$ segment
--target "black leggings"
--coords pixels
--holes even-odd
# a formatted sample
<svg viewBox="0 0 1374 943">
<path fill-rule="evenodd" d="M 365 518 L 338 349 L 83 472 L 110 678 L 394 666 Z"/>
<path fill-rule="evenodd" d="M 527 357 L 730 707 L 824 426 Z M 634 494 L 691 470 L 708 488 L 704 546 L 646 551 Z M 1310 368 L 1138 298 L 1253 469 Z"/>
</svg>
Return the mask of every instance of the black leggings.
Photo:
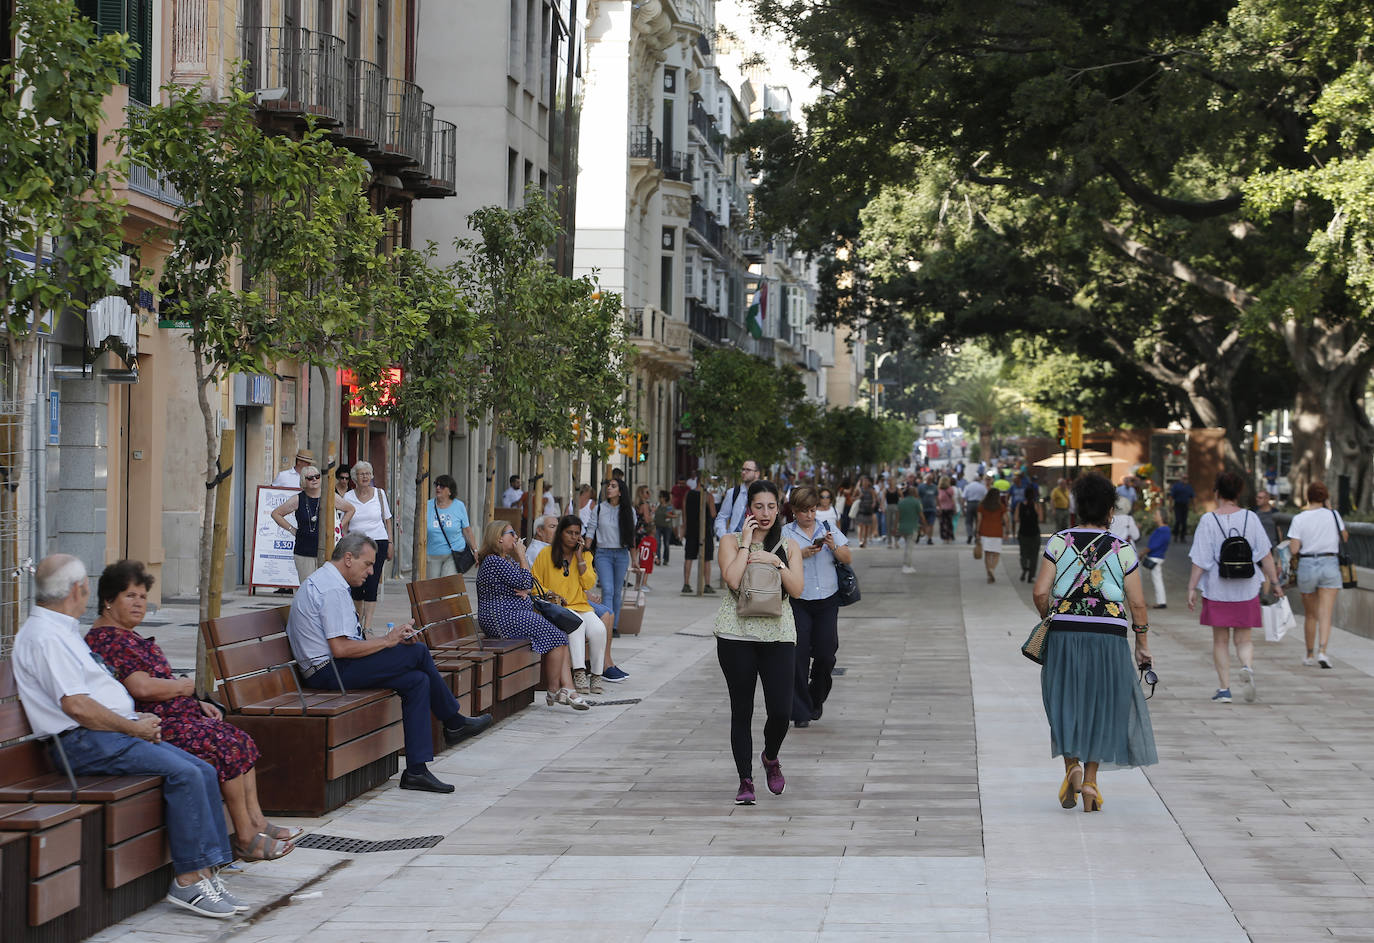
<svg viewBox="0 0 1374 943">
<path fill-rule="evenodd" d="M 775 760 L 788 730 L 792 705 L 795 656 L 795 642 L 758 642 L 717 638 L 718 659 L 727 684 L 731 705 L 731 747 L 740 778 L 752 778 L 752 721 L 757 680 L 762 680 L 767 718 L 764 727 L 764 754 Z"/>
</svg>

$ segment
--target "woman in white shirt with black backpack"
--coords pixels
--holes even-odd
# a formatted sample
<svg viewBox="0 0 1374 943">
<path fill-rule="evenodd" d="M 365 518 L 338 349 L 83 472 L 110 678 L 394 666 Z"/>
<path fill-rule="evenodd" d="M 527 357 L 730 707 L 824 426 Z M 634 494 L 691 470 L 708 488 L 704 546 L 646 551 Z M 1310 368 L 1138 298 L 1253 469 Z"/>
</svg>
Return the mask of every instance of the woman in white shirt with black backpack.
<svg viewBox="0 0 1374 943">
<path fill-rule="evenodd" d="M 1240 507 L 1237 502 L 1245 486 L 1242 476 L 1227 470 L 1216 477 L 1216 508 L 1199 519 L 1190 551 L 1192 570 L 1188 587 L 1188 608 L 1196 609 L 1199 589 L 1202 597 L 1200 623 L 1212 627 L 1214 664 L 1220 685 L 1211 700 L 1218 703 L 1231 703 L 1229 650 L 1232 640 L 1240 663 L 1241 692 L 1245 702 L 1254 702 L 1256 693 L 1252 664 L 1253 646 L 1251 629 L 1261 626 L 1260 591 L 1280 588 L 1269 540 L 1256 513 Z"/>
<path fill-rule="evenodd" d="M 1333 667 L 1326 652 L 1331 631 L 1335 602 L 1342 585 L 1338 556 L 1342 542 L 1349 539 L 1343 519 L 1335 510 L 1328 507 L 1329 491 L 1322 482 L 1312 482 L 1307 489 L 1307 508 L 1292 519 L 1288 533 L 1292 558 L 1292 572 L 1303 600 L 1306 655 L 1302 663 L 1306 666 L 1318 665 L 1325 670 Z"/>
</svg>

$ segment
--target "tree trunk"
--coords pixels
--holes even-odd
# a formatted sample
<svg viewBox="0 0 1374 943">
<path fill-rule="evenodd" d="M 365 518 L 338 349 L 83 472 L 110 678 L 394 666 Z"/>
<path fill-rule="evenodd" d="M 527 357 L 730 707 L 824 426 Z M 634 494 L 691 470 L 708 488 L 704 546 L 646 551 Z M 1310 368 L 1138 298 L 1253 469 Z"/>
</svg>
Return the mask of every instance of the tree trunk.
<svg viewBox="0 0 1374 943">
<path fill-rule="evenodd" d="M 427 483 L 430 477 L 431 445 L 431 435 L 422 431 L 418 445 L 417 466 L 415 481 L 415 508 L 412 547 L 412 558 L 413 562 L 412 579 L 417 581 L 427 579 L 427 501 L 423 496 L 428 488 Z"/>
<path fill-rule="evenodd" d="M 1290 500 L 1301 506 L 1308 485 L 1314 481 L 1324 480 L 1326 473 L 1327 420 L 1322 408 L 1322 397 L 1319 389 L 1313 389 L 1303 377 L 1296 395 L 1291 418 L 1292 442 L 1292 461 L 1287 478 L 1291 489 Z"/>
<path fill-rule="evenodd" d="M 317 566 L 322 566 L 331 558 L 335 543 L 336 508 L 334 476 L 338 460 L 338 419 L 335 412 L 339 405 L 339 399 L 333 387 L 333 369 L 320 364 L 317 368 L 323 389 L 320 455 L 319 467 L 322 474 L 321 538 L 318 549 Z"/>
<path fill-rule="evenodd" d="M 203 350 L 199 344 L 192 344 L 198 405 L 202 413 L 204 440 L 206 453 L 204 505 L 199 550 L 199 618 L 202 622 L 210 617 L 210 591 L 212 563 L 212 542 L 215 511 L 213 483 L 218 476 L 219 453 L 215 427 L 215 418 L 208 397 Z M 208 693 L 212 672 L 203 636 L 197 632 L 196 686 L 198 693 Z"/>
<path fill-rule="evenodd" d="M 1224 434 L 1222 441 L 1222 457 L 1226 469 L 1239 473 L 1245 478 L 1245 464 L 1241 455 L 1240 440 L 1243 432 L 1237 419 L 1232 399 L 1222 391 L 1214 390 L 1211 384 L 1197 383 L 1185 383 L 1182 387 L 1191 408 L 1200 424 L 1206 427 L 1221 428 Z M 1228 390 L 1231 377 L 1225 380 Z"/>
<path fill-rule="evenodd" d="M 1374 504 L 1370 486 L 1371 457 L 1374 453 L 1374 429 L 1364 408 L 1364 393 L 1370 374 L 1370 365 L 1366 359 L 1355 367 L 1331 377 L 1322 402 L 1328 422 L 1331 454 L 1326 483 L 1330 492 L 1333 507 L 1339 496 L 1342 477 L 1347 479 L 1350 508 L 1356 511 L 1369 510 Z"/>
<path fill-rule="evenodd" d="M 981 451 L 980 460 L 986 463 L 990 466 L 994 464 L 994 458 L 992 450 L 992 446 L 993 428 L 991 424 L 984 424 L 980 423 L 978 427 L 980 450 Z"/>
</svg>

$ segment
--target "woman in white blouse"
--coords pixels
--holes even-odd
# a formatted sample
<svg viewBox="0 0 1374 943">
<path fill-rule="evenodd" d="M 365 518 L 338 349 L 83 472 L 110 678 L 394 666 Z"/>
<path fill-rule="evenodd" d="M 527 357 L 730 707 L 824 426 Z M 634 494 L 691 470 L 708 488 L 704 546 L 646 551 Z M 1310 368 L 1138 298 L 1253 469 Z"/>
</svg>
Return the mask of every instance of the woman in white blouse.
<svg viewBox="0 0 1374 943">
<path fill-rule="evenodd" d="M 1303 600 L 1306 655 L 1302 663 L 1306 666 L 1318 665 L 1326 670 L 1333 667 L 1326 652 L 1331 631 L 1335 602 L 1342 585 L 1338 559 L 1341 543 L 1349 538 L 1343 520 L 1335 510 L 1328 507 L 1329 491 L 1322 482 L 1312 482 L 1307 489 L 1307 507 L 1292 519 L 1288 534 L 1293 573 Z"/>
<path fill-rule="evenodd" d="M 391 559 L 393 551 L 393 521 L 388 499 L 384 491 L 373 486 L 374 470 L 370 462 L 360 461 L 352 466 L 351 473 L 355 488 L 347 493 L 346 500 L 356 509 L 348 533 L 358 533 L 368 536 L 377 542 L 377 557 L 373 570 L 361 586 L 355 587 L 352 592 L 362 628 L 368 630 L 378 597 L 378 588 L 385 562 Z"/>
</svg>

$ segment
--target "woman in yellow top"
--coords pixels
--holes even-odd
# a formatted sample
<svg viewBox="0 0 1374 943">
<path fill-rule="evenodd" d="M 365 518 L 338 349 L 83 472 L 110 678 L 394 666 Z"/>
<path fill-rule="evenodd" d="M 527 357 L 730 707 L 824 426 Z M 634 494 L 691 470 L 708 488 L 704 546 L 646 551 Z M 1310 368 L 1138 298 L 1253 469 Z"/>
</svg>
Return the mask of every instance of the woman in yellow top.
<svg viewBox="0 0 1374 943">
<path fill-rule="evenodd" d="M 596 585 L 597 577 L 591 552 L 587 551 L 582 531 L 582 521 L 576 514 L 560 518 L 551 545 L 541 550 L 531 567 L 533 575 L 543 589 L 562 597 L 563 605 L 582 616 L 586 644 L 574 644 L 570 636 L 570 652 L 575 690 L 580 694 L 603 694 L 603 675 L 605 670 L 609 616 L 597 616 L 586 596 L 586 591 Z M 590 650 L 591 673 L 588 677 L 586 648 Z"/>
</svg>

